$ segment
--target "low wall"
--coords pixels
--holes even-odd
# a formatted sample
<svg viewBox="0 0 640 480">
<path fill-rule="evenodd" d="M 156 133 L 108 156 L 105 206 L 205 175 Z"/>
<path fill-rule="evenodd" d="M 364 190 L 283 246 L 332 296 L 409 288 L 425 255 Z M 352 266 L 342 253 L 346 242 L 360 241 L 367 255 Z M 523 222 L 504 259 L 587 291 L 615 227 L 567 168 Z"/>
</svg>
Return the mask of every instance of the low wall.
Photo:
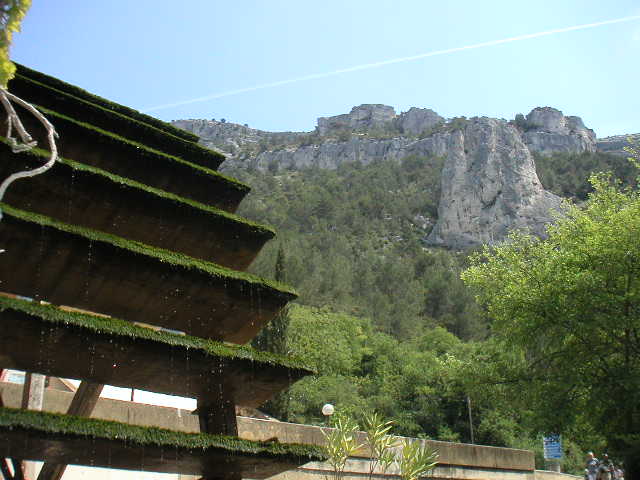
<svg viewBox="0 0 640 480">
<path fill-rule="evenodd" d="M 562 473 L 553 471 L 543 470 L 535 470 L 535 480 L 582 480 L 584 477 Z"/>
<path fill-rule="evenodd" d="M 469 480 L 574 480 L 553 472 L 542 472 L 540 477 L 534 470 L 534 455 L 531 451 L 427 440 L 422 441 L 439 452 L 439 464 L 431 476 L 435 478 Z M 139 425 L 154 426 L 189 432 L 199 432 L 198 417 L 185 410 L 107 399 L 100 399 L 93 413 L 93 417 Z M 238 431 L 241 438 L 253 440 L 265 440 L 276 439 L 283 443 L 323 444 L 322 427 L 242 417 L 238 417 Z M 324 480 L 330 468 L 327 464 L 311 462 L 297 469 L 271 477 L 275 480 Z M 363 479 L 369 472 L 368 451 L 362 450 L 348 462 L 345 471 L 345 480 Z M 61 413 L 66 411 L 73 397 L 72 393 L 46 389 L 43 410 Z M 22 385 L 0 382 L 0 391 L 6 407 L 20 407 Z M 374 476 L 378 478 L 396 476 L 397 472 L 392 469 L 385 474 L 379 472 Z M 71 468 L 63 479 L 67 480 L 85 478 L 72 473 Z M 160 475 L 156 477 L 169 479 L 177 476 Z M 74 467 L 73 472 L 82 468 Z M 192 477 L 180 476 L 185 479 Z"/>
</svg>

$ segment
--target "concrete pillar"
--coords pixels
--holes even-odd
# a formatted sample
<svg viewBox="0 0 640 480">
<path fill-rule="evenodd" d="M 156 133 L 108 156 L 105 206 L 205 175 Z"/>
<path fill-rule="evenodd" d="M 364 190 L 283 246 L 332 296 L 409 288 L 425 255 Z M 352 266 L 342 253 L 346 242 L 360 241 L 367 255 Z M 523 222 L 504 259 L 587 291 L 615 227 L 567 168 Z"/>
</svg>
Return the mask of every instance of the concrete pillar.
<svg viewBox="0 0 640 480">
<path fill-rule="evenodd" d="M 25 377 L 25 382 L 23 387 L 22 406 L 23 409 L 35 410 L 42 411 L 44 401 L 45 383 L 46 377 L 44 375 L 26 372 Z M 31 479 L 35 478 L 36 471 L 35 463 L 30 461 L 22 461 L 24 475 L 26 479 Z"/>
</svg>

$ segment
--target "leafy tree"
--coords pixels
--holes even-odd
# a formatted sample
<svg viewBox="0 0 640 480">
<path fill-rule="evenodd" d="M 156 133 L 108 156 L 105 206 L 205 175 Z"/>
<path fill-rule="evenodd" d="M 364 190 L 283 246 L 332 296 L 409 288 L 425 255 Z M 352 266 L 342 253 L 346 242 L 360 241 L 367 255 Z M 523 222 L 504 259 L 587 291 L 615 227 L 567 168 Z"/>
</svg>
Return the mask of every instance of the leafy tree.
<svg viewBox="0 0 640 480">
<path fill-rule="evenodd" d="M 262 329 L 252 342 L 252 345 L 259 350 L 267 351 L 284 355 L 288 355 L 287 340 L 287 334 L 289 323 L 289 306 L 285 306 L 274 318 L 271 322 Z M 280 282 L 286 282 L 285 269 L 285 252 L 283 244 L 280 242 L 275 264 L 275 272 L 274 279 Z"/>
<path fill-rule="evenodd" d="M 285 306 L 260 332 L 252 341 L 252 345 L 257 349 L 285 355 L 289 355 L 288 340 L 288 330 L 290 321 L 289 316 L 289 306 Z M 287 393 L 280 393 L 262 407 L 273 416 L 286 420 L 288 418 L 289 406 L 289 402 Z M 286 282 L 285 267 L 285 252 L 283 244 L 280 243 L 276 259 L 275 268 L 275 280 L 282 282 Z"/>
<path fill-rule="evenodd" d="M 624 185 L 636 186 L 636 171 L 631 163 L 625 157 L 599 152 L 585 152 L 580 154 L 572 153 L 559 153 L 548 156 L 534 154 L 537 173 L 541 182 L 545 188 L 560 196 L 577 200 L 584 201 L 593 190 L 589 178 L 594 173 L 612 171 L 615 177 L 621 180 Z"/>
<path fill-rule="evenodd" d="M 12 41 L 13 33 L 20 31 L 20 26 L 23 19 L 31 5 L 31 0 L 0 0 L 0 88 L 6 89 L 9 81 L 14 77 L 15 71 L 15 65 L 11 61 L 9 55 L 9 49 Z"/>
<path fill-rule="evenodd" d="M 472 265 L 463 275 L 463 280 L 476 290 L 478 298 L 493 319 L 493 347 L 483 349 L 494 353 L 485 359 L 481 374 L 506 387 L 505 394 L 536 414 L 529 419 L 533 427 L 548 432 L 569 431 L 581 423 L 589 425 L 605 437 L 612 452 L 624 457 L 629 478 L 640 479 L 640 241 L 640 195 L 637 190 L 623 189 L 601 173 L 592 177 L 593 191 L 583 208 L 567 206 L 566 216 L 548 229 L 548 239 L 542 241 L 523 234 L 514 234 L 508 243 L 483 251 L 472 258 Z"/>
</svg>

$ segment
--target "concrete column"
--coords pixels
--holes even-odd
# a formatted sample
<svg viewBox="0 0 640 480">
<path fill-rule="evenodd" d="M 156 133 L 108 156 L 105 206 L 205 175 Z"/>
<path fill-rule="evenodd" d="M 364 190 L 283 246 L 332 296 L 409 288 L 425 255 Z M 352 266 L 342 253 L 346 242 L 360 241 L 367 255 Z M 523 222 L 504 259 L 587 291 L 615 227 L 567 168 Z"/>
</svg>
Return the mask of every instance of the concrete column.
<svg viewBox="0 0 640 480">
<path fill-rule="evenodd" d="M 235 409 L 234 391 L 219 378 L 217 379 L 211 379 L 210 388 L 198 397 L 197 402 L 197 410 L 201 432 L 215 434 L 227 435 L 237 437 L 238 431 Z M 221 469 L 216 464 L 210 464 L 205 467 L 205 473 L 200 480 L 242 480 L 240 473 L 231 473 L 221 474 Z M 229 469 L 230 465 L 225 465 L 225 469 Z"/>
<path fill-rule="evenodd" d="M 46 375 L 44 375 L 26 372 L 25 377 L 25 382 L 23 388 L 22 402 L 21 407 L 25 409 L 41 411 L 43 407 Z M 22 463 L 24 475 L 25 478 L 30 479 L 35 478 L 36 469 L 35 468 L 35 463 L 30 461 L 24 461 Z"/>
<path fill-rule="evenodd" d="M 200 425 L 201 432 L 234 436 L 238 435 L 237 423 L 235 411 L 235 403 L 232 394 L 226 389 L 222 389 L 222 391 L 211 394 L 203 395 L 198 398 L 197 409 Z"/>
</svg>

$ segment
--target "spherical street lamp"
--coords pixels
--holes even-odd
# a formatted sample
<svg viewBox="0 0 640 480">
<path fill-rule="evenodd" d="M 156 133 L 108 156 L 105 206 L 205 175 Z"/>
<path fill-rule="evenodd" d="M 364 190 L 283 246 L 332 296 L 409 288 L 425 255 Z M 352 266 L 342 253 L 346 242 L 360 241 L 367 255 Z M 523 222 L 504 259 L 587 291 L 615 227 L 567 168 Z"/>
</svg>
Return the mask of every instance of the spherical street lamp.
<svg viewBox="0 0 640 480">
<path fill-rule="evenodd" d="M 333 405 L 328 403 L 322 407 L 322 414 L 327 417 L 332 416 L 335 410 L 335 409 Z"/>
</svg>

